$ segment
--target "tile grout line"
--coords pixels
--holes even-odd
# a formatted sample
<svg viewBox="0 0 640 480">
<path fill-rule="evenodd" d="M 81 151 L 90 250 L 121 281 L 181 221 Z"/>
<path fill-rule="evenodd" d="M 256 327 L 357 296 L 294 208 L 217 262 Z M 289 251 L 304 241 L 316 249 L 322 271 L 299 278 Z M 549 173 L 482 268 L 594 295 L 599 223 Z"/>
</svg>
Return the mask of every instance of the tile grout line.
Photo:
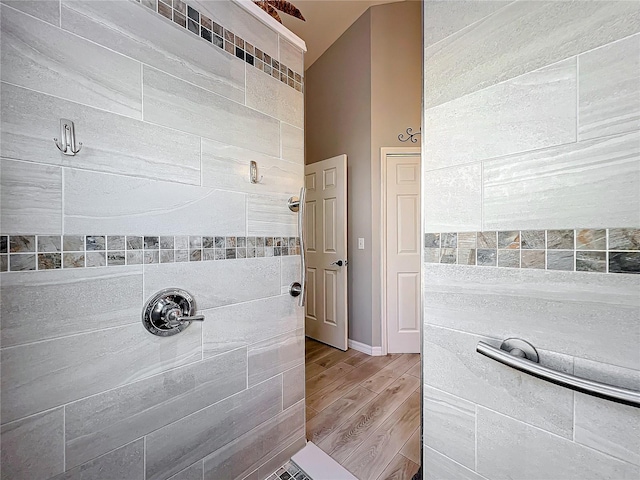
<svg viewBox="0 0 640 480">
<path fill-rule="evenodd" d="M 422 47 L 426 54 L 427 49 L 431 48 L 448 39 L 453 36 L 455 36 L 462 32 L 475 26 L 475 25 L 487 20 L 489 17 L 493 16 L 498 13 L 510 6 L 512 4 L 517 2 L 515 1 L 511 1 L 505 5 L 477 20 L 472 23 L 461 28 L 455 31 L 443 38 L 432 44 Z"/>
<path fill-rule="evenodd" d="M 474 424 L 474 458 L 474 469 L 477 473 L 478 469 L 478 404 L 474 404 L 475 421 Z"/>
<path fill-rule="evenodd" d="M 0 82 L 7 85 L 64 101 L 115 116 L 122 117 L 149 125 L 178 132 L 196 137 L 200 135 L 175 127 L 153 122 L 152 121 L 120 113 L 90 104 L 79 102 L 75 100 L 25 86 L 2 80 Z M 267 113 L 245 105 L 242 103 L 219 93 L 214 92 L 175 75 L 142 62 L 138 62 L 143 65 L 158 71 L 164 75 L 174 78 L 189 85 L 221 98 L 225 100 L 275 121 L 281 121 L 279 118 Z M 263 151 L 254 150 L 250 147 L 233 145 L 242 149 L 269 156 L 275 156 Z M 221 144 L 221 140 L 210 137 L 202 137 Z M 301 130 L 304 130 L 304 126 L 291 125 Z M 21 160 L 30 163 L 39 163 L 26 160 Z M 287 162 L 290 163 L 299 164 L 294 162 Z M 84 171 L 89 169 L 80 169 Z"/>
<path fill-rule="evenodd" d="M 580 78 L 579 59 L 580 55 L 576 55 L 576 125 L 576 129 L 575 142 L 578 143 L 579 141 L 580 113 Z"/>
<path fill-rule="evenodd" d="M 479 407 L 491 412 L 496 415 L 504 417 L 512 421 L 522 424 L 529 428 L 539 431 L 556 438 L 557 440 L 574 443 L 572 439 L 550 431 L 538 426 L 523 420 L 484 405 L 478 405 Z M 591 446 L 581 443 L 576 444 L 588 450 L 618 461 L 625 461 L 610 453 L 606 453 Z"/>
<path fill-rule="evenodd" d="M 203 137 L 199 137 L 200 151 L 200 186 L 204 188 L 203 177 L 203 169 L 204 165 L 203 154 Z"/>
<path fill-rule="evenodd" d="M 439 172 L 451 169 L 452 170 L 477 165 L 481 163 L 486 163 L 501 162 L 512 157 L 517 157 L 527 155 L 533 155 L 567 147 L 602 141 L 629 136 L 635 136 L 639 132 L 636 130 L 628 130 L 623 132 L 613 133 L 608 134 L 586 139 L 578 142 L 572 141 L 522 151 L 515 153 L 500 155 L 462 163 L 455 163 L 435 168 L 428 169 L 425 173 Z M 295 127 L 300 129 L 302 127 Z"/>
<path fill-rule="evenodd" d="M 62 433 L 63 433 L 62 444 L 63 456 L 62 454 L 63 460 L 63 472 L 66 472 L 67 468 L 66 461 L 66 405 L 62 405 L 63 411 L 63 429 Z"/>
<path fill-rule="evenodd" d="M 572 405 L 573 409 L 572 414 L 572 441 L 577 443 L 576 440 L 576 392 L 572 390 Z"/>
<path fill-rule="evenodd" d="M 144 65 L 141 61 L 140 64 L 140 74 L 141 100 L 140 105 L 141 103 L 141 121 L 144 121 L 145 116 L 144 115 Z"/>
<path fill-rule="evenodd" d="M 88 395 L 80 398 L 65 402 L 64 404 L 52 407 L 11 420 L 2 424 L 3 426 L 34 417 L 42 414 L 51 412 L 59 408 L 64 407 L 102 395 L 126 387 L 155 378 L 180 369 L 192 367 L 203 362 L 204 361 L 196 360 L 191 362 L 175 366 L 154 374 L 147 376 L 110 388 L 106 390 Z M 248 355 L 248 345 L 245 346 L 226 351 L 212 356 L 205 359 L 206 362 L 222 355 L 227 355 L 233 352 L 243 349 L 247 349 L 247 357 Z M 249 388 L 247 385 L 243 390 L 243 391 Z M 12 348 L 6 346 L 3 350 L 6 348 Z M 274 377 L 270 377 L 267 381 Z"/>
<path fill-rule="evenodd" d="M 61 231 L 61 235 L 64 236 L 64 228 L 65 206 L 65 168 L 61 166 L 61 226 L 60 224 Z M 61 246 L 61 252 L 62 250 L 62 244 Z"/>
<path fill-rule="evenodd" d="M 147 468 L 147 435 L 144 435 L 143 438 L 143 480 L 146 480 Z"/>
<path fill-rule="evenodd" d="M 608 227 L 605 231 L 605 245 L 606 249 L 605 260 L 606 264 L 605 265 L 605 269 L 606 273 L 610 273 L 609 269 L 610 267 L 609 263 L 610 261 L 610 255 L 609 251 L 610 247 L 610 230 Z"/>
</svg>

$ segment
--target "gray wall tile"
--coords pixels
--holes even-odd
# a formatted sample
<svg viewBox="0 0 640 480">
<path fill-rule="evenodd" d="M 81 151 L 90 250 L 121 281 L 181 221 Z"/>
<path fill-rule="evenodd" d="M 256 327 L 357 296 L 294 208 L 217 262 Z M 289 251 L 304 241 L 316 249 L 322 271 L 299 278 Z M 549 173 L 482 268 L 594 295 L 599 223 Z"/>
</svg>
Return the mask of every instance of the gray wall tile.
<svg viewBox="0 0 640 480">
<path fill-rule="evenodd" d="M 291 439 L 304 434 L 304 406 L 302 401 L 226 445 L 205 458 L 204 463 L 204 480 L 210 480 L 231 479 L 242 478 L 290 443 Z"/>
<path fill-rule="evenodd" d="M 305 347 L 304 346 L 304 330 L 300 329 L 293 332 L 288 333 L 251 345 L 248 350 L 248 363 L 249 385 L 252 386 L 298 365 L 304 364 Z"/>
<path fill-rule="evenodd" d="M 283 195 L 267 195 L 249 194 L 247 200 L 248 204 L 247 209 L 247 223 L 248 235 L 255 236 L 287 236 L 285 237 L 297 236 L 297 213 L 291 212 L 286 206 L 288 198 L 292 195 L 296 195 L 299 190 L 294 188 L 291 193 Z"/>
<path fill-rule="evenodd" d="M 640 429 L 640 418 L 635 407 L 619 404 L 576 392 L 575 411 L 575 441 L 636 465 L 640 465 L 640 437 L 638 433 Z"/>
<path fill-rule="evenodd" d="M 280 274 L 279 262 L 277 258 L 258 258 L 232 261 L 198 262 L 152 265 L 145 265 L 145 275 L 144 298 L 148 298 L 161 289 L 179 285 L 193 295 L 196 300 L 198 310 L 202 310 L 278 295 L 280 291 L 278 279 Z"/>
<path fill-rule="evenodd" d="M 142 438 L 104 455 L 55 477 L 51 480 L 74 480 L 113 479 L 144 480 L 144 441 Z"/>
<path fill-rule="evenodd" d="M 460 464 L 428 447 L 424 444 L 423 453 L 423 480 L 481 480 L 485 478 L 466 468 Z"/>
<path fill-rule="evenodd" d="M 638 322 L 640 306 L 637 293 L 640 287 L 640 278 L 632 275 L 597 275 L 579 272 L 559 272 L 516 269 L 482 269 L 471 267 L 439 265 L 428 265 L 424 273 L 425 322 L 501 339 L 516 335 L 530 342 L 536 347 L 599 361 L 610 362 L 636 369 L 640 367 L 640 353 L 637 347 L 640 341 Z"/>
<path fill-rule="evenodd" d="M 292 162 L 302 165 L 304 164 L 304 130 L 281 122 L 281 154 L 283 159 Z"/>
<path fill-rule="evenodd" d="M 116 70 L 102 71 L 112 57 L 133 65 L 144 60 L 146 80 L 154 73 L 164 81 L 144 106 L 150 117 L 142 121 L 121 114 L 120 105 L 109 107 L 114 92 L 77 91 L 96 98 L 64 100 L 74 92 L 57 93 L 58 77 L 51 81 L 35 76 L 16 79 L 45 93 L 2 84 L 2 156 L 25 161 L 26 170 L 42 169 L 42 176 L 18 176 L 14 188 L 21 214 L 42 197 L 47 213 L 55 207 L 55 222 L 49 221 L 36 210 L 24 233 L 62 234 L 62 201 L 67 205 L 67 234 L 126 235 L 247 235 L 247 195 L 181 184 L 200 185 L 200 135 L 213 134 L 212 139 L 235 145 L 238 158 L 256 159 L 265 181 L 253 193 L 271 193 L 270 208 L 283 208 L 289 195 L 297 193 L 302 182 L 304 131 L 243 105 L 245 62 L 226 55 L 134 2 L 62 1 L 62 29 L 46 26 L 20 41 L 32 44 L 50 30 L 53 41 L 42 50 L 51 59 L 63 39 L 82 46 L 81 57 L 88 51 L 107 52 L 79 65 L 69 61 L 75 49 L 62 53 L 63 79 L 98 74 L 100 83 L 125 81 Z M 246 392 L 247 348 L 202 361 L 202 324 L 195 324 L 175 338 L 153 338 L 139 325 L 140 303 L 160 288 L 179 285 L 194 294 L 201 309 L 279 295 L 285 274 L 280 257 L 230 262 L 201 262 L 179 265 L 151 265 L 82 271 L 36 272 L 27 280 L 9 275 L 9 294 L 34 292 L 35 307 L 55 295 L 59 304 L 73 307 L 55 330 L 38 328 L 37 319 L 3 326 L 2 422 L 64 404 L 67 411 L 66 451 L 58 445 L 56 455 L 66 455 L 68 471 L 60 479 L 144 478 L 142 436 L 149 434 L 149 478 L 203 476 L 203 457 L 274 417 L 303 394 L 302 359 L 295 366 L 286 358 L 273 360 L 282 374 Z M 273 56 L 278 56 L 278 35 L 231 2 L 205 2 L 217 14 L 209 16 Z M 283 442 L 265 447 L 245 473 L 264 477 L 304 443 L 303 416 L 298 421 L 279 427 Z M 260 342 L 276 334 L 303 328 L 302 311 L 288 295 L 274 301 L 273 318 L 255 317 L 269 327 L 251 332 L 246 344 Z M 61 156 L 50 140 L 58 135 L 60 116 L 73 119 L 84 147 L 77 157 Z M 275 228 L 264 235 L 295 235 L 295 216 L 268 219 L 268 209 L 254 217 L 257 228 Z M 42 194 L 33 178 L 57 182 L 54 201 Z M 105 294 L 113 297 L 100 316 L 85 302 L 92 294 L 99 308 Z M 47 7 L 40 12 L 23 2 L 15 7 L 47 16 Z M 135 87 L 124 94 L 140 96 L 140 67 Z M 194 425 L 210 428 L 201 437 L 193 436 Z M 154 101 L 167 117 L 152 118 Z M 13 477 L 34 476 L 21 465 Z M 177 452 L 178 461 L 162 459 L 167 451 Z M 145 270 L 147 290 L 141 291 L 141 271 Z M 33 72 L 41 62 L 20 64 Z M 86 72 L 86 63 L 100 64 L 100 68 Z M 237 191 L 238 184 L 215 185 Z M 130 316 L 134 323 L 122 326 L 119 322 Z M 283 378 L 287 381 L 286 400 L 282 396 Z M 94 331 L 101 319 L 108 329 Z M 289 321 L 288 330 L 274 330 Z M 68 183 L 62 185 L 61 165 Z M 63 472 L 62 467 L 43 478 Z M 3 221 L 12 210 L 3 210 Z M 27 23 L 41 24 L 25 16 Z M 145 94 L 154 93 L 150 84 Z M 47 461 L 47 451 L 39 453 Z"/>
<path fill-rule="evenodd" d="M 195 461 L 213 452 L 281 412 L 282 384 L 280 376 L 256 386 L 206 408 L 154 432 L 147 437 L 146 450 L 146 479 L 151 480 L 166 477 L 183 469 Z"/>
<path fill-rule="evenodd" d="M 424 48 L 428 47 L 436 43 L 484 18 L 510 3 L 510 1 L 459 1 L 431 1 L 425 2 L 423 6 L 424 12 Z"/>
<path fill-rule="evenodd" d="M 247 381 L 247 349 L 239 349 L 211 359 L 186 366 L 73 403 L 65 407 L 66 443 L 66 464 L 68 468 L 78 465 L 128 442 L 145 435 L 245 389 Z"/>
<path fill-rule="evenodd" d="M 425 445 L 443 454 L 461 464 L 471 469 L 475 468 L 475 405 L 469 402 L 424 384 L 423 389 L 423 418 L 429 425 L 429 429 L 424 430 L 423 441 Z"/>
<path fill-rule="evenodd" d="M 83 334 L 3 349 L 1 353 L 2 367 L 2 422 L 6 422 L 135 381 L 196 360 L 201 358 L 201 327 L 195 323 L 176 337 L 157 337 L 150 334 L 139 324 Z"/>
<path fill-rule="evenodd" d="M 2 207 L 0 215 L 0 222 L 3 233 L 54 234 L 62 234 L 62 173 L 60 168 L 52 166 L 39 165 L 1 159 L 0 164 L 1 190 L 0 195 Z"/>
<path fill-rule="evenodd" d="M 594 227 L 615 225 L 638 226 L 640 205 L 640 133 L 632 132 L 627 134 L 585 141 L 535 152 L 516 155 L 483 163 L 484 197 L 484 229 L 538 229 L 565 228 L 569 225 L 585 225 Z"/>
<path fill-rule="evenodd" d="M 142 296 L 142 268 L 133 266 L 113 269 L 84 269 L 17 273 L 1 276 L 1 341 L 3 347 L 122 325 L 140 322 L 140 300 Z"/>
<path fill-rule="evenodd" d="M 577 78 L 576 59 L 574 58 L 532 72 L 425 111 L 425 130 L 430 133 L 424 138 L 427 170 L 468 163 L 481 160 L 576 141 L 576 92 Z"/>
<path fill-rule="evenodd" d="M 246 105 L 266 114 L 297 127 L 304 128 L 304 97 L 302 93 L 282 82 L 266 75 L 261 71 L 255 68 L 247 67 L 246 76 Z"/>
<path fill-rule="evenodd" d="M 169 129 L 136 120 L 10 85 L 2 84 L 1 113 L 2 155 L 6 157 L 105 172 L 168 180 L 181 183 L 200 184 L 200 139 L 193 135 L 181 134 Z M 59 121 L 61 117 L 72 119 L 76 127 L 77 140 L 83 143 L 82 151 L 76 156 L 66 156 L 53 146 L 52 138 L 60 136 Z"/>
<path fill-rule="evenodd" d="M 278 452 L 269 460 L 264 463 L 250 474 L 246 476 L 244 480 L 260 480 L 264 479 L 273 472 L 290 460 L 292 456 L 301 450 L 307 443 L 304 433 L 300 435 L 292 436 L 293 440 L 288 445 Z"/>
<path fill-rule="evenodd" d="M 305 396 L 305 365 L 303 364 L 283 372 L 283 408 L 287 409 L 288 408 L 301 400 L 303 400 Z"/>
<path fill-rule="evenodd" d="M 14 480 L 24 478 L 24 473 L 28 472 L 30 479 L 36 480 L 40 479 L 44 480 L 64 471 L 64 454 L 63 445 L 64 441 L 63 408 L 53 410 L 24 419 L 3 425 L 0 434 L 1 438 L 2 480 Z"/>
<path fill-rule="evenodd" d="M 222 352 L 256 343 L 265 339 L 272 337 L 275 333 L 290 332 L 303 327 L 303 309 L 297 306 L 297 300 L 287 294 L 206 310 L 202 312 L 206 317 L 203 327 L 203 349 L 205 358 Z"/>
<path fill-rule="evenodd" d="M 576 357 L 574 360 L 574 373 L 579 376 L 605 383 L 635 390 L 640 390 L 640 375 L 637 369 L 630 369 L 595 361 L 585 359 L 585 358 Z"/>
<path fill-rule="evenodd" d="M 301 280 L 301 270 L 300 263 L 302 258 L 298 255 L 281 257 L 282 261 L 282 265 L 281 286 L 283 290 L 283 293 L 288 293 L 291 283 Z"/>
<path fill-rule="evenodd" d="M 3 81 L 135 118 L 141 118 L 141 68 L 140 63 L 65 32 L 55 27 L 6 7 L 2 7 L 2 49 L 1 62 L 3 66 L 1 77 Z M 110 68 L 103 68 L 106 63 Z"/>
<path fill-rule="evenodd" d="M 245 194 L 227 192 L 201 187 L 75 170 L 65 171 L 64 208 L 65 233 L 69 234 L 96 231 L 131 235 L 151 232 L 163 235 L 177 235 L 181 234 L 204 235 L 218 234 L 227 235 L 243 235 L 245 231 Z"/>
<path fill-rule="evenodd" d="M 640 466 L 640 417 L 634 408 L 578 393 L 576 393 L 575 430 L 575 441 L 629 462 Z M 640 374 L 639 370 L 633 370 L 586 360 L 581 358 L 575 358 L 574 373 L 578 376 L 629 389 L 640 390 Z"/>
<path fill-rule="evenodd" d="M 637 32 L 640 14 L 633 2 L 601 2 L 577 3 L 546 1 L 517 1 L 425 50 L 425 70 L 424 81 L 429 87 L 425 92 L 424 105 L 428 108 L 562 60 Z M 506 48 L 496 48 L 497 44 Z"/>
<path fill-rule="evenodd" d="M 640 33 L 584 54 L 578 57 L 579 67 L 579 117 L 578 135 L 580 140 L 640 129 Z"/>
<path fill-rule="evenodd" d="M 427 172 L 424 178 L 424 197 L 425 232 L 470 231 L 481 230 L 482 193 L 482 169 L 481 163 Z M 424 160 L 428 165 L 430 161 L 428 158 Z"/>
<path fill-rule="evenodd" d="M 561 478 L 565 480 L 580 480 L 587 478 L 596 480 L 623 479 L 636 479 L 640 473 L 640 467 L 613 458 L 565 439 L 561 438 L 494 412 L 478 407 L 477 416 L 478 445 L 478 461 L 477 472 L 493 480 L 513 478 L 515 471 L 518 478 L 524 480 L 537 480 L 543 478 Z"/>
<path fill-rule="evenodd" d="M 203 480 L 204 462 L 201 460 L 177 474 L 169 478 L 169 480 Z"/>
<path fill-rule="evenodd" d="M 213 92 L 239 102 L 244 102 L 244 63 L 177 26 L 145 8 L 130 2 L 97 1 L 93 0 L 75 1 L 63 0 L 62 5 L 62 28 L 70 31 L 144 63 Z"/>
<path fill-rule="evenodd" d="M 143 88 L 144 120 L 232 145 L 243 147 L 274 156 L 279 155 L 279 125 L 278 120 L 203 89 L 182 81 L 145 65 L 143 73 Z"/>
<path fill-rule="evenodd" d="M 0 3 L 4 4 L 52 24 L 58 26 L 60 21 L 60 0 L 0 0 Z"/>
<path fill-rule="evenodd" d="M 270 193 L 295 192 L 299 190 L 304 172 L 304 165 L 282 160 L 278 158 L 237 147 L 235 147 L 206 139 L 202 139 L 202 184 L 206 186 L 246 193 Z M 259 183 L 251 184 L 249 176 L 249 165 L 252 160 L 257 162 Z"/>
<path fill-rule="evenodd" d="M 491 360 L 477 353 L 474 348 L 480 340 L 499 345 L 501 341 L 440 328 L 429 325 L 424 325 L 423 374 L 425 384 L 445 391 L 467 400 L 504 413 L 532 424 L 558 435 L 571 438 L 573 431 L 573 395 L 571 391 L 525 374 Z M 541 358 L 546 363 L 551 356 L 549 353 Z M 440 434 L 435 430 L 433 435 Z M 453 377 L 456 381 L 450 382 Z"/>
<path fill-rule="evenodd" d="M 294 71 L 302 75 L 304 74 L 303 53 L 301 49 L 295 46 L 281 36 L 279 38 L 279 61 Z"/>
</svg>

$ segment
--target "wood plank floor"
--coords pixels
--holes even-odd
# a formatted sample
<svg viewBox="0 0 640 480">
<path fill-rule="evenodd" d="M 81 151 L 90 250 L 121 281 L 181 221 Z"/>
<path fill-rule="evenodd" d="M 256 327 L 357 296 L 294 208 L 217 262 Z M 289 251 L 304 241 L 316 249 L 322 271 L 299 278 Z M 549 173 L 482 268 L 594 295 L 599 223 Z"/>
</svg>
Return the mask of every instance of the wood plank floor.
<svg viewBox="0 0 640 480">
<path fill-rule="evenodd" d="M 420 359 L 418 354 L 393 354 L 382 357 L 372 357 L 354 350 L 344 352 L 307 338 L 305 351 L 307 439 L 312 441 L 360 480 L 409 480 L 417 472 L 420 462 L 419 428 L 420 416 Z"/>
</svg>

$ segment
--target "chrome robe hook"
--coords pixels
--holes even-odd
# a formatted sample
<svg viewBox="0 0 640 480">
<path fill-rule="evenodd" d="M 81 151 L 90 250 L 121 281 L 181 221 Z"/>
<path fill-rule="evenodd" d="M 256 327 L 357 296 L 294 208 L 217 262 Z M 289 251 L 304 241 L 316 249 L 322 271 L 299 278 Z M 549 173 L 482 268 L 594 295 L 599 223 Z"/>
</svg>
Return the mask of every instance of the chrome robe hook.
<svg viewBox="0 0 640 480">
<path fill-rule="evenodd" d="M 60 140 L 54 137 L 54 142 L 59 150 L 66 155 L 73 156 L 77 154 L 81 150 L 82 146 L 81 142 L 76 145 L 75 131 L 75 127 L 73 122 L 67 119 L 60 119 Z"/>
</svg>

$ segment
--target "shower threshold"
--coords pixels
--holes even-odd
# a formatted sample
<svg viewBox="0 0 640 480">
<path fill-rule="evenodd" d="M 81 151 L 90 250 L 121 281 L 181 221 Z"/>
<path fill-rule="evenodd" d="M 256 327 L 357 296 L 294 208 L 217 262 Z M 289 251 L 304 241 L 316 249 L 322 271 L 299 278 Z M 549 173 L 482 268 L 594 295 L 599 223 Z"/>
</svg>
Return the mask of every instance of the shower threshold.
<svg viewBox="0 0 640 480">
<path fill-rule="evenodd" d="M 290 461 L 266 479 L 268 480 L 356 480 L 358 479 L 354 476 L 327 454 L 311 442 L 307 442 L 306 446 L 292 457 Z"/>
</svg>

